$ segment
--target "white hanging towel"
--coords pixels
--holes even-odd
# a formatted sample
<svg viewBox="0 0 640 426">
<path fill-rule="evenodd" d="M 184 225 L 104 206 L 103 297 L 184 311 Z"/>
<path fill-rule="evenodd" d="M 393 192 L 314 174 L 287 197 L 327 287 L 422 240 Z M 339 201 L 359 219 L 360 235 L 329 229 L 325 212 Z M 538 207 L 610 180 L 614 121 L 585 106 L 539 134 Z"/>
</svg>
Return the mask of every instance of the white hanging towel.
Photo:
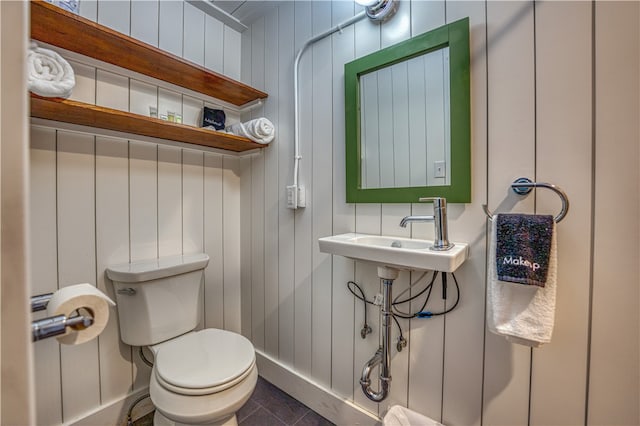
<svg viewBox="0 0 640 426">
<path fill-rule="evenodd" d="M 262 117 L 262 118 L 255 119 L 242 123 L 238 123 L 228 126 L 225 130 L 229 133 L 245 137 L 257 143 L 266 144 L 272 142 L 275 137 L 275 128 L 272 122 L 266 118 Z"/>
<path fill-rule="evenodd" d="M 75 83 L 74 71 L 68 62 L 57 53 L 48 49 L 38 47 L 36 43 L 31 42 L 29 48 L 27 57 L 28 87 L 30 91 L 40 96 L 47 97 L 59 97 L 66 98 L 70 96 Z"/>
<path fill-rule="evenodd" d="M 557 272 L 557 245 L 555 227 L 555 221 L 552 226 L 547 275 L 544 287 L 498 280 L 496 261 L 497 231 L 497 216 L 493 216 L 488 265 L 487 314 L 487 321 L 489 330 L 494 333 L 505 337 L 508 341 L 532 347 L 538 347 L 543 344 L 550 342 L 554 324 Z"/>
</svg>

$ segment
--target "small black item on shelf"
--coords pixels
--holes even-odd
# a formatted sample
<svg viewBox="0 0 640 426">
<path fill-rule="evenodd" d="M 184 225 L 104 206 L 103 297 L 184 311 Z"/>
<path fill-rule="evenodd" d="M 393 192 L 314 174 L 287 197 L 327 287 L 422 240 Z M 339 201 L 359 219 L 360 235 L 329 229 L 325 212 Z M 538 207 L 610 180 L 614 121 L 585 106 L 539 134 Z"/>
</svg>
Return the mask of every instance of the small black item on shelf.
<svg viewBox="0 0 640 426">
<path fill-rule="evenodd" d="M 225 118 L 226 120 L 225 112 L 222 110 L 210 108 L 205 106 L 203 113 L 203 119 L 202 128 L 213 128 L 216 130 L 223 130 L 225 127 Z"/>
</svg>

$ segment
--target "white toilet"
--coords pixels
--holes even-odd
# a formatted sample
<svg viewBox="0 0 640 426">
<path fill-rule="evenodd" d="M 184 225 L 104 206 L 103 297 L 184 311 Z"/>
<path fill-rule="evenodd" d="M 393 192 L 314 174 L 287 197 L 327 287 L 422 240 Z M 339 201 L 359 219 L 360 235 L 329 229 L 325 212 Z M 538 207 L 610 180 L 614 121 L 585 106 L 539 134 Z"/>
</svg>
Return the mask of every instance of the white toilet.
<svg viewBox="0 0 640 426">
<path fill-rule="evenodd" d="M 194 331 L 200 318 L 203 271 L 209 260 L 208 254 L 200 253 L 111 266 L 106 269 L 107 277 L 113 281 L 116 295 L 121 337 L 124 343 L 134 346 L 149 346 L 155 357 L 150 382 L 150 397 L 156 408 L 153 425 L 237 425 L 235 413 L 248 400 L 256 385 L 257 371 L 254 348 L 250 341 L 239 334 L 217 329 L 206 329 Z"/>
</svg>

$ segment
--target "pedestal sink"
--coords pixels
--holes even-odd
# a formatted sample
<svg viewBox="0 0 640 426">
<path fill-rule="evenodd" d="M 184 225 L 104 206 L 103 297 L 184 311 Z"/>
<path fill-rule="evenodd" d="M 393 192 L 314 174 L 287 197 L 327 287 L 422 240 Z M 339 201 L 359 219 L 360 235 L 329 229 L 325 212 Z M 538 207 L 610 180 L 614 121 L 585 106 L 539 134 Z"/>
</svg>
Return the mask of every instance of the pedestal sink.
<svg viewBox="0 0 640 426">
<path fill-rule="evenodd" d="M 378 265 L 396 269 L 417 270 L 435 270 L 445 272 L 454 272 L 468 257 L 468 244 L 456 242 L 451 249 L 443 251 L 432 250 L 433 241 L 398 237 L 384 236 L 355 233 L 348 233 L 325 237 L 318 239 L 320 251 L 326 253 L 339 255 L 356 260 L 368 261 Z"/>
</svg>

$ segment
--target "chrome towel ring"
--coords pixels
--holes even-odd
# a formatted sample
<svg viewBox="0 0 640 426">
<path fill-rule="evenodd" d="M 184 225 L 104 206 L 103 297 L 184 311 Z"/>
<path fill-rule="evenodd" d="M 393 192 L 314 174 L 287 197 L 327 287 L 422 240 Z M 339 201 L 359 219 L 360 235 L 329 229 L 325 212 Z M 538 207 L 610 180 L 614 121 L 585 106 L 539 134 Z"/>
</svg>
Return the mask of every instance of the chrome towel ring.
<svg viewBox="0 0 640 426">
<path fill-rule="evenodd" d="M 569 201 L 565 192 L 557 186 L 552 184 L 541 182 L 534 182 L 527 178 L 522 177 L 515 180 L 511 185 L 512 190 L 519 195 L 525 195 L 530 193 L 533 188 L 546 188 L 552 190 L 560 197 L 562 204 L 560 213 L 554 218 L 556 223 L 560 222 L 566 215 L 569 209 Z M 486 204 L 482 206 L 485 213 L 489 218 L 491 220 L 494 214 L 489 210 Z"/>
</svg>

